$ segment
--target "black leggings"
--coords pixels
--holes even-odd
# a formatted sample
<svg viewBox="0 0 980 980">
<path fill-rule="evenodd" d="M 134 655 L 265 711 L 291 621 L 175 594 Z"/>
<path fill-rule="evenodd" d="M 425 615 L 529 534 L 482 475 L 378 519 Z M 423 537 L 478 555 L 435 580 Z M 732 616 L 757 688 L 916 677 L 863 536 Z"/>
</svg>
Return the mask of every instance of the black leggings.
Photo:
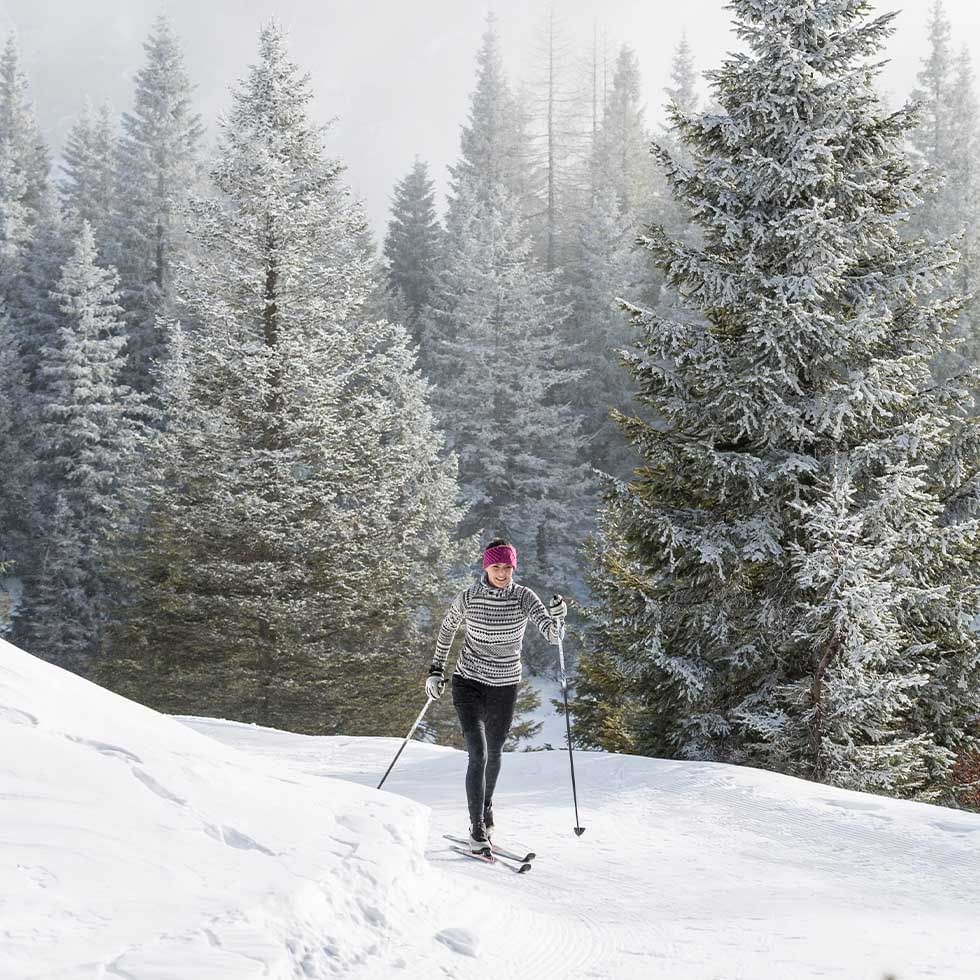
<svg viewBox="0 0 980 980">
<path fill-rule="evenodd" d="M 466 744 L 468 759 L 466 778 L 466 791 L 471 826 L 483 823 L 484 807 L 490 805 L 501 766 L 501 753 L 512 723 L 517 697 L 518 685 L 492 686 L 454 675 L 452 689 L 453 702 L 459 718 Z"/>
</svg>

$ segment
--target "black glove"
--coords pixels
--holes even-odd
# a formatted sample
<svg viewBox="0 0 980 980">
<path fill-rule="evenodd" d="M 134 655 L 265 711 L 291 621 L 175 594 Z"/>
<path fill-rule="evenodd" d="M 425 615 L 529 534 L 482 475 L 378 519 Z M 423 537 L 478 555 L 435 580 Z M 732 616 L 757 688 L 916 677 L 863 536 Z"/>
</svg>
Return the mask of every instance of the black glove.
<svg viewBox="0 0 980 980">
<path fill-rule="evenodd" d="M 550 616 L 555 619 L 564 619 L 567 615 L 568 610 L 567 605 L 560 594 L 554 594 L 547 607 L 547 611 Z"/>
</svg>

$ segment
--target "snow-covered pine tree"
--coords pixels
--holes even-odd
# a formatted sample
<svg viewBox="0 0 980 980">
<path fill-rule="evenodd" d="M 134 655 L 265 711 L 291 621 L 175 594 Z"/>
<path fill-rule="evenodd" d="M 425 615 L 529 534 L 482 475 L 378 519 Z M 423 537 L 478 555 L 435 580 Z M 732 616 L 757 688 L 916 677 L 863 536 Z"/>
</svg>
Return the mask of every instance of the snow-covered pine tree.
<svg viewBox="0 0 980 980">
<path fill-rule="evenodd" d="M 630 47 L 624 45 L 619 52 L 596 143 L 593 149 L 594 186 L 598 192 L 607 187 L 612 190 L 620 214 L 630 216 L 638 225 L 650 219 L 656 193 L 655 172 L 650 165 L 650 138 L 645 121 L 645 108 L 642 101 L 640 68 L 636 56 Z"/>
<path fill-rule="evenodd" d="M 531 111 L 531 156 L 536 161 L 535 173 L 542 182 L 536 194 L 540 218 L 534 222 L 532 230 L 538 234 L 538 253 L 548 271 L 568 265 L 571 244 L 569 232 L 576 225 L 568 216 L 579 214 L 584 181 L 582 177 L 585 170 L 581 165 L 588 149 L 589 107 L 584 86 L 580 84 L 566 29 L 555 3 L 550 2 L 544 12 L 542 25 L 536 44 L 534 73 L 531 81 L 525 88 L 527 103 Z"/>
<path fill-rule="evenodd" d="M 431 305 L 421 320 L 422 333 L 430 339 L 439 419 L 460 459 L 460 481 L 470 509 L 463 526 L 466 533 L 479 531 L 513 540 L 521 552 L 522 577 L 540 587 L 581 595 L 583 586 L 576 551 L 591 517 L 584 447 L 571 387 L 581 374 L 568 366 L 567 344 L 560 327 L 569 313 L 553 273 L 546 272 L 537 256 L 509 163 L 524 154 L 502 155 L 512 132 L 509 89 L 503 74 L 494 33 L 489 29 L 479 53 L 469 121 L 462 131 L 460 161 L 451 169 L 455 180 L 449 207 L 446 263 Z"/>
<path fill-rule="evenodd" d="M 65 176 L 61 184 L 62 202 L 73 226 L 77 228 L 85 221 L 95 232 L 97 245 L 104 261 L 116 258 L 108 250 L 116 206 L 116 170 L 117 136 L 108 105 L 103 103 L 97 111 L 86 99 L 81 117 L 69 131 L 65 145 L 63 168 Z"/>
<path fill-rule="evenodd" d="M 520 749 L 521 745 L 535 739 L 542 731 L 543 723 L 534 720 L 532 715 L 541 709 L 541 698 L 537 690 L 526 677 L 519 686 L 517 699 L 515 707 L 515 720 L 508 734 L 505 751 L 515 751 Z"/>
<path fill-rule="evenodd" d="M 0 474 L 0 532 L 0 575 L 22 573 L 21 560 L 27 549 L 33 508 L 33 470 L 29 448 L 25 441 L 28 430 L 24 423 L 24 410 L 28 402 L 27 384 L 17 338 L 11 319 L 0 301 Z M 0 636 L 10 628 L 10 620 L 0 612 Z"/>
<path fill-rule="evenodd" d="M 943 799 L 951 789 L 954 750 L 973 743 L 966 724 L 977 708 L 977 609 L 977 434 L 962 384 L 932 382 L 929 367 L 960 304 L 940 292 L 956 258 L 948 246 L 911 241 L 900 232 L 920 189 L 921 173 L 904 149 L 912 112 L 886 113 L 875 92 L 873 59 L 892 30 L 892 16 L 870 19 L 870 3 L 849 1 L 733 0 L 737 31 L 747 48 L 709 76 L 722 111 L 674 120 L 694 159 L 689 168 L 665 159 L 670 181 L 703 230 L 703 246 L 686 245 L 653 228 L 646 243 L 681 298 L 677 317 L 631 311 L 644 337 L 629 362 L 646 418 L 623 418 L 624 430 L 645 459 L 629 484 L 608 482 L 603 532 L 595 550 L 594 657 L 610 660 L 630 683 L 632 735 L 640 752 L 755 764 L 859 789 Z"/>
<path fill-rule="evenodd" d="M 163 386 L 169 426 L 151 437 L 149 505 L 131 561 L 141 601 L 131 608 L 107 681 L 169 709 L 204 711 L 313 732 L 360 731 L 394 734 L 417 705 L 420 668 L 431 657 L 426 610 L 455 589 L 447 574 L 462 558 L 451 537 L 459 520 L 453 458 L 445 459 L 404 329 L 362 316 L 362 305 L 371 286 L 364 217 L 341 182 L 342 167 L 324 153 L 320 125 L 309 115 L 310 81 L 288 57 L 283 32 L 273 23 L 260 32 L 258 60 L 239 85 L 222 128 L 209 197 L 191 202 L 194 249 L 178 275 L 179 321 Z"/>
<path fill-rule="evenodd" d="M 697 89 L 698 79 L 693 52 L 685 34 L 683 35 L 675 50 L 671 66 L 671 84 L 664 89 L 671 103 L 682 113 L 688 114 L 696 111 L 699 97 Z"/>
<path fill-rule="evenodd" d="M 541 269 L 515 200 L 502 191 L 496 204 L 480 204 L 463 189 L 457 199 L 459 232 L 428 316 L 428 331 L 435 339 L 437 376 L 447 379 L 435 395 L 440 420 L 460 461 L 460 482 L 470 510 L 462 526 L 465 534 L 481 531 L 515 541 L 521 551 L 522 578 L 541 587 L 581 594 L 582 582 L 576 551 L 588 524 L 589 504 L 584 445 L 575 407 L 553 396 L 576 382 L 579 372 L 562 366 L 566 353 L 555 332 L 568 312 L 558 295 L 554 275 Z M 462 219 L 464 201 L 472 208 L 468 219 Z"/>
<path fill-rule="evenodd" d="M 929 50 L 918 76 L 919 87 L 911 95 L 918 105 L 918 123 L 911 133 L 911 141 L 934 177 L 934 185 L 924 191 L 922 205 L 913 214 L 911 232 L 933 240 L 962 236 L 958 246 L 961 258 L 954 286 L 965 295 L 975 293 L 980 285 L 980 259 L 977 242 L 980 231 L 980 183 L 977 176 L 977 160 L 980 153 L 980 120 L 969 53 L 964 50 L 958 57 L 952 52 L 951 26 L 941 0 L 935 0 L 929 26 Z M 946 373 L 957 370 L 965 361 L 976 362 L 980 353 L 980 340 L 972 302 L 966 305 L 953 331 L 962 342 L 955 354 L 942 358 L 940 370 Z"/>
<path fill-rule="evenodd" d="M 911 132 L 911 142 L 922 156 L 924 163 L 933 170 L 937 186 L 924 195 L 923 203 L 915 212 L 912 223 L 916 230 L 934 234 L 948 234 L 956 216 L 949 213 L 949 199 L 940 192 L 944 176 L 949 167 L 956 113 L 952 101 L 954 58 L 951 46 L 951 26 L 941 0 L 934 0 L 929 25 L 929 51 L 918 74 L 918 86 L 911 94 L 918 105 L 917 124 Z"/>
<path fill-rule="evenodd" d="M 49 161 L 28 93 L 27 81 L 19 65 L 19 56 L 14 38 L 10 35 L 0 56 L 0 293 L 7 296 L 11 283 L 19 272 L 22 255 L 30 241 L 35 220 L 48 179 Z"/>
<path fill-rule="evenodd" d="M 186 247 L 182 210 L 198 179 L 198 145 L 204 130 L 200 117 L 193 109 L 191 86 L 179 42 L 166 15 L 159 16 L 144 45 L 146 61 L 137 74 L 133 110 L 123 115 L 118 157 L 119 196 L 112 259 L 120 274 L 120 292 L 129 334 L 129 368 L 126 376 L 135 389 L 146 392 L 154 388 L 155 362 L 164 357 L 161 335 L 156 326 L 156 317 L 167 314 L 172 297 L 174 271 Z"/>
<path fill-rule="evenodd" d="M 585 375 L 578 384 L 580 396 L 577 400 L 583 419 L 583 428 L 587 436 L 587 454 L 592 465 L 603 472 L 626 479 L 636 465 L 637 456 L 610 414 L 613 409 L 628 410 L 631 394 L 623 382 L 622 351 L 634 341 L 636 332 L 618 306 L 617 299 L 641 291 L 650 266 L 649 258 L 636 244 L 637 228 L 633 219 L 620 213 L 612 187 L 606 187 L 598 191 L 579 226 L 573 265 L 569 269 L 569 292 L 574 312 L 569 332 L 574 343 L 588 355 L 584 362 Z"/>
<path fill-rule="evenodd" d="M 665 87 L 664 91 L 668 99 L 668 105 L 683 116 L 693 114 L 698 108 L 698 74 L 695 69 L 693 51 L 684 36 L 676 49 L 672 63 L 671 76 L 672 84 Z M 667 230 L 673 237 L 690 239 L 691 244 L 696 242 L 697 229 L 691 223 L 682 200 L 668 193 L 665 187 L 657 201 L 656 223 Z M 668 125 L 663 127 L 658 140 L 659 145 L 668 151 L 676 161 L 687 163 L 687 152 L 683 142 L 676 138 L 674 126 Z M 661 300 L 673 301 L 673 295 L 668 289 L 667 296 L 661 295 Z"/>
<path fill-rule="evenodd" d="M 30 240 L 19 261 L 20 271 L 11 286 L 9 306 L 28 389 L 31 395 L 31 411 L 43 401 L 48 382 L 40 370 L 43 349 L 57 345 L 65 318 L 60 301 L 54 294 L 64 266 L 74 251 L 75 243 L 63 219 L 57 195 L 53 186 L 49 186 L 43 193 Z"/>
<path fill-rule="evenodd" d="M 953 162 L 948 175 L 950 193 L 963 203 L 960 236 L 956 244 L 961 259 L 954 286 L 961 294 L 968 297 L 955 328 L 955 336 L 962 341 L 956 352 L 956 363 L 980 364 L 980 314 L 976 297 L 980 291 L 980 110 L 976 93 L 975 76 L 969 51 L 964 47 L 958 57 L 953 90 L 953 101 L 958 110 Z"/>
<path fill-rule="evenodd" d="M 658 291 L 647 254 L 635 246 L 644 221 L 650 221 L 655 203 L 654 181 L 640 92 L 640 70 L 633 52 L 627 46 L 620 50 L 602 122 L 597 126 L 591 150 L 588 202 L 578 219 L 566 277 L 573 309 L 568 328 L 570 343 L 588 352 L 578 403 L 583 409 L 583 425 L 588 439 L 590 463 L 602 471 L 624 479 L 635 465 L 636 456 L 609 415 L 612 408 L 625 408 L 630 394 L 622 385 L 621 352 L 636 333 L 617 308 L 617 298 L 626 296 L 652 301 Z"/>
<path fill-rule="evenodd" d="M 964 209 L 961 214 L 962 236 L 956 245 L 961 257 L 957 278 L 957 286 L 960 294 L 972 296 L 965 310 L 971 322 L 976 318 L 976 296 L 980 274 L 980 178 L 980 110 L 976 90 L 976 78 L 969 49 L 963 46 L 956 60 L 956 68 L 953 80 L 952 101 L 957 113 L 954 134 L 953 160 L 947 177 L 951 194 L 962 203 Z M 965 353 L 974 362 L 980 361 L 980 347 L 972 329 L 968 332 Z"/>
<path fill-rule="evenodd" d="M 9 145 L 0 131 L 0 287 L 7 294 L 20 269 L 19 263 L 23 252 L 30 240 L 31 230 L 31 213 L 25 201 L 27 185 L 26 176 L 17 166 Z"/>
<path fill-rule="evenodd" d="M 43 555 L 28 592 L 25 617 L 29 648 L 34 654 L 79 672 L 88 670 L 99 650 L 106 621 L 110 587 L 106 570 L 108 552 L 121 531 L 120 484 L 136 450 L 141 411 L 139 398 L 119 382 L 125 363 L 125 335 L 115 290 L 116 274 L 99 267 L 94 231 L 83 221 L 76 246 L 52 295 L 65 316 L 56 343 L 41 350 L 40 375 L 46 382 L 34 437 L 40 449 L 39 468 L 43 490 L 51 495 L 45 503 L 46 528 L 43 539 L 35 543 Z"/>
<path fill-rule="evenodd" d="M 414 335 L 420 351 L 420 365 L 426 374 L 426 350 L 424 339 L 418 335 L 417 327 L 420 313 L 430 300 L 441 257 L 442 247 L 442 230 L 435 206 L 435 187 L 425 162 L 416 158 L 411 170 L 395 186 L 389 222 L 383 250 L 389 289 L 403 305 L 407 318 L 405 325 Z"/>
<path fill-rule="evenodd" d="M 527 140 L 527 116 L 515 99 L 506 78 L 493 14 L 488 14 L 486 28 L 477 57 L 477 82 L 471 97 L 468 119 L 461 132 L 461 152 L 458 161 L 449 167 L 453 191 L 447 211 L 446 228 L 449 240 L 456 235 L 468 212 L 456 202 L 466 186 L 465 196 L 474 197 L 478 205 L 489 204 L 496 200 L 501 188 L 517 201 L 525 218 L 540 211 L 540 202 L 534 201 L 533 196 L 539 183 L 533 173 L 532 156 Z"/>
<path fill-rule="evenodd" d="M 39 544 L 47 536 L 47 523 L 40 501 L 53 499 L 53 491 L 44 484 L 50 474 L 38 465 L 46 447 L 38 439 L 42 409 L 49 396 L 50 381 L 42 375 L 42 350 L 58 345 L 65 318 L 58 299 L 52 295 L 61 276 L 62 268 L 72 253 L 72 244 L 63 233 L 59 204 L 54 186 L 48 185 L 42 195 L 40 207 L 31 227 L 31 236 L 17 260 L 17 274 L 9 284 L 7 305 L 11 364 L 7 379 L 14 402 L 9 420 L 17 463 L 0 471 L 8 474 L 6 496 L 14 502 L 17 518 L 17 531 L 4 549 L 14 562 L 17 579 L 28 583 L 34 581 L 41 556 Z M 29 611 L 21 604 L 13 639 L 25 647 L 28 643 L 25 632 L 29 625 Z"/>
</svg>

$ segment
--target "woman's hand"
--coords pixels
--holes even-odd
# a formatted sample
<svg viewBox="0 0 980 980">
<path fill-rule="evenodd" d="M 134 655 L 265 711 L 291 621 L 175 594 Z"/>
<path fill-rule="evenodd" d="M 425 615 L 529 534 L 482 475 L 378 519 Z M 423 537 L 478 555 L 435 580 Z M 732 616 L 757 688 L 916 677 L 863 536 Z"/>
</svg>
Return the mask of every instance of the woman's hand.
<svg viewBox="0 0 980 980">
<path fill-rule="evenodd" d="M 437 674 L 433 673 L 428 676 L 425 683 L 425 692 L 428 698 L 438 701 L 442 694 L 445 684 L 445 680 L 441 673 Z"/>
<path fill-rule="evenodd" d="M 567 615 L 568 610 L 567 605 L 561 595 L 555 593 L 546 608 L 549 615 L 554 619 L 564 619 Z"/>
</svg>

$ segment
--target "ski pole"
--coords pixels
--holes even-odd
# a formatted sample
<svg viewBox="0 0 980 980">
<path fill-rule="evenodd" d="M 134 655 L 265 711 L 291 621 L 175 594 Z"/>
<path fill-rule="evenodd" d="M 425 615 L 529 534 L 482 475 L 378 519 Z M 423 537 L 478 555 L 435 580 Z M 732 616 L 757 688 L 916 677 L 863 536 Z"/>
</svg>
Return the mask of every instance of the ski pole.
<svg viewBox="0 0 980 980">
<path fill-rule="evenodd" d="M 577 795 L 573 756 L 572 741 L 570 729 L 570 717 L 568 704 L 567 687 L 562 637 L 559 632 L 558 642 L 560 673 L 561 685 L 564 701 L 567 738 L 570 765 L 574 807 L 575 811 L 575 824 L 574 831 L 577 836 L 581 836 L 586 829 L 580 825 L 577 804 Z"/>
<path fill-rule="evenodd" d="M 425 705 L 413 724 L 395 756 L 378 785 L 379 790 L 382 786 L 395 765 L 402 752 L 405 748 L 424 716 L 434 699 L 430 697 L 428 697 Z"/>
</svg>

